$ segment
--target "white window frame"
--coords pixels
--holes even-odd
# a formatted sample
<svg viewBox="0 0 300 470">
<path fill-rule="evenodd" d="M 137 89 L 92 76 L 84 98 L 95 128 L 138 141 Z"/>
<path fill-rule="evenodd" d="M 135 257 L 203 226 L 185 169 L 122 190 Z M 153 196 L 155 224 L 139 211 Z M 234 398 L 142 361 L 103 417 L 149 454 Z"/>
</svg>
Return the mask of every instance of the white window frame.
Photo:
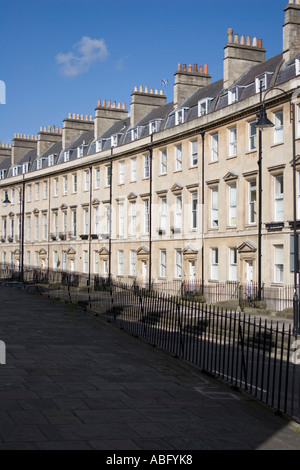
<svg viewBox="0 0 300 470">
<path fill-rule="evenodd" d="M 144 233 L 147 234 L 149 233 L 150 223 L 150 217 L 149 206 L 150 202 L 149 199 L 145 199 L 144 202 Z"/>
<path fill-rule="evenodd" d="M 256 93 L 259 93 L 261 89 L 263 92 L 266 88 L 267 84 L 267 74 L 264 74 L 260 76 L 255 78 L 255 85 Z M 262 83 L 262 88 L 261 86 Z"/>
<path fill-rule="evenodd" d="M 47 226 L 47 214 L 43 214 L 43 238 L 45 241 L 48 237 Z"/>
<path fill-rule="evenodd" d="M 210 189 L 211 201 L 211 212 L 210 227 L 213 228 L 218 228 L 219 224 L 219 191 L 218 187 L 213 187 Z"/>
<path fill-rule="evenodd" d="M 100 168 L 98 167 L 96 168 L 95 169 L 95 189 L 99 189 L 100 187 Z"/>
<path fill-rule="evenodd" d="M 83 273 L 88 273 L 88 250 L 83 250 Z"/>
<path fill-rule="evenodd" d="M 237 184 L 235 183 L 228 186 L 228 209 L 229 207 L 228 214 L 228 225 L 231 226 L 237 226 Z"/>
<path fill-rule="evenodd" d="M 89 170 L 84 172 L 84 190 L 86 191 L 90 189 L 90 172 Z"/>
<path fill-rule="evenodd" d="M 130 250 L 130 276 L 136 276 L 136 251 L 134 250 Z"/>
<path fill-rule="evenodd" d="M 72 187 L 73 193 L 77 193 L 77 173 L 74 173 L 72 176 Z"/>
<path fill-rule="evenodd" d="M 107 165 L 106 166 L 106 186 L 109 187 L 111 183 L 111 164 Z"/>
<path fill-rule="evenodd" d="M 280 110 L 274 113 L 274 144 L 277 144 L 283 142 L 284 134 L 284 127 L 283 114 L 283 110 Z"/>
<path fill-rule="evenodd" d="M 147 179 L 149 178 L 150 174 L 150 155 L 148 154 L 146 155 L 144 155 L 144 178 Z"/>
<path fill-rule="evenodd" d="M 70 152 L 71 151 L 68 150 L 64 151 L 63 156 L 63 158 L 64 162 L 68 162 L 70 158 Z"/>
<path fill-rule="evenodd" d="M 89 233 L 89 210 L 86 208 L 84 208 L 83 211 L 83 233 L 84 235 L 88 235 Z"/>
<path fill-rule="evenodd" d="M 237 281 L 237 248 L 229 248 L 229 281 Z"/>
<path fill-rule="evenodd" d="M 159 272 L 160 274 L 160 278 L 166 278 L 167 272 L 167 261 L 166 250 L 164 249 L 160 249 L 160 268 Z"/>
<path fill-rule="evenodd" d="M 191 167 L 194 167 L 198 165 L 198 140 L 194 140 L 190 142 L 191 160 L 190 165 L 191 163 Z"/>
<path fill-rule="evenodd" d="M 124 160 L 119 162 L 119 184 L 124 184 L 125 182 L 125 162 Z"/>
<path fill-rule="evenodd" d="M 186 112 L 187 108 L 182 108 L 180 109 L 175 111 L 175 124 L 176 126 L 181 124 L 185 122 L 186 114 Z"/>
<path fill-rule="evenodd" d="M 124 237 L 125 231 L 125 206 L 124 202 L 121 202 L 119 205 L 119 235 L 120 237 Z"/>
<path fill-rule="evenodd" d="M 130 235 L 135 236 L 136 234 L 136 220 L 137 212 L 136 206 L 137 206 L 136 202 L 132 202 L 130 205 Z"/>
<path fill-rule="evenodd" d="M 257 222 L 257 184 L 256 179 L 255 179 L 248 182 L 248 223 L 249 225 L 256 224 Z"/>
<path fill-rule="evenodd" d="M 63 176 L 63 195 L 67 195 L 68 187 L 68 178 L 65 174 L 65 176 Z"/>
<path fill-rule="evenodd" d="M 238 101 L 238 87 L 234 87 L 228 91 L 228 105 L 234 104 L 234 103 Z"/>
<path fill-rule="evenodd" d="M 55 178 L 54 181 L 54 196 L 57 197 L 58 195 L 58 186 L 59 188 L 58 182 L 58 178 Z"/>
<path fill-rule="evenodd" d="M 296 59 L 295 60 L 295 72 L 296 76 L 300 75 L 300 59 L 298 58 Z"/>
<path fill-rule="evenodd" d="M 135 157 L 131 159 L 131 181 L 136 181 L 137 177 L 137 161 L 136 157 Z"/>
<path fill-rule="evenodd" d="M 254 121 L 248 123 L 248 127 L 249 143 L 249 148 L 248 146 L 249 151 L 253 151 L 257 149 L 257 131 L 255 125 L 256 121 Z M 254 131 L 256 132 L 253 132 Z"/>
<path fill-rule="evenodd" d="M 166 174 L 167 172 L 167 149 L 162 149 L 160 152 L 160 174 Z"/>
<path fill-rule="evenodd" d="M 182 145 L 180 144 L 176 146 L 175 147 L 175 171 L 181 171 L 182 169 Z"/>
<path fill-rule="evenodd" d="M 229 134 L 229 157 L 233 157 L 237 155 L 237 128 L 235 127 L 233 127 L 228 130 Z"/>
<path fill-rule="evenodd" d="M 182 277 L 182 250 L 180 249 L 176 249 L 175 252 L 175 278 L 177 279 L 181 279 Z"/>
<path fill-rule="evenodd" d="M 177 195 L 175 201 L 175 228 L 179 230 L 182 230 L 183 209 L 182 206 L 182 195 L 180 194 L 181 195 Z"/>
<path fill-rule="evenodd" d="M 209 113 L 210 109 L 211 101 L 212 103 L 212 98 L 204 98 L 206 99 L 199 100 L 198 103 L 198 117 L 201 117 Z"/>
<path fill-rule="evenodd" d="M 282 245 L 275 245 L 274 248 L 274 282 L 277 283 L 283 283 L 284 277 L 284 246 Z"/>
<path fill-rule="evenodd" d="M 211 162 L 215 162 L 218 161 L 219 157 L 219 135 L 217 131 L 216 133 L 212 134 L 211 137 Z"/>
<path fill-rule="evenodd" d="M 218 261 L 219 255 L 219 249 L 217 248 L 211 248 L 211 258 L 210 256 L 211 264 L 211 276 L 210 274 L 211 280 L 217 281 L 218 279 L 219 281 L 219 274 L 218 269 L 219 265 Z"/>
<path fill-rule="evenodd" d="M 198 191 L 193 191 L 191 194 L 191 228 L 192 230 L 196 230 L 198 227 Z"/>
<path fill-rule="evenodd" d="M 281 221 L 280 222 L 284 221 L 284 181 L 283 174 L 278 175 L 274 176 L 274 209 L 275 221 L 277 222 Z"/>
<path fill-rule="evenodd" d="M 164 231 L 166 231 L 167 225 L 167 199 L 166 197 L 162 197 L 161 199 L 160 197 L 160 226 L 159 228 Z"/>
<path fill-rule="evenodd" d="M 124 276 L 124 250 L 118 250 L 118 276 Z"/>
</svg>

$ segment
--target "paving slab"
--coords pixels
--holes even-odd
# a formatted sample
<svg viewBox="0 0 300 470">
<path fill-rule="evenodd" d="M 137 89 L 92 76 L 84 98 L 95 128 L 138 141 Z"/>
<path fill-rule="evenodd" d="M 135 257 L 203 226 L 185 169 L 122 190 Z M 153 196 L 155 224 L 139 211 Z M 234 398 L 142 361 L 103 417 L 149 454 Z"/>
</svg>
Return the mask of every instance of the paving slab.
<svg viewBox="0 0 300 470">
<path fill-rule="evenodd" d="M 6 344 L 6 364 L 0 364 L 0 450 L 92 450 L 141 452 L 146 451 L 167 451 L 171 452 L 213 450 L 300 450 L 300 429 L 299 425 L 245 394 L 234 390 L 228 385 L 205 374 L 197 368 L 166 353 L 123 331 L 77 306 L 48 298 L 38 293 L 15 287 L 0 285 L 0 339 Z"/>
</svg>

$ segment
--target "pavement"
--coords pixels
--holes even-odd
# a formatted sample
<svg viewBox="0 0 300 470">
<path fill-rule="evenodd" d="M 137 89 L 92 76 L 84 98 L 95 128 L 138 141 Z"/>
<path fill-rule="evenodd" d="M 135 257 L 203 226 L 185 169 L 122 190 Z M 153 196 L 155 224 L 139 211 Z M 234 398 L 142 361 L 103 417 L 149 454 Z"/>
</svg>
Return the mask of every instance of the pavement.
<svg viewBox="0 0 300 470">
<path fill-rule="evenodd" d="M 205 374 L 201 370 L 154 347 L 98 317 L 75 306 L 15 287 L 0 285 L 0 338 L 6 345 L 6 364 L 0 364 L 0 450 L 103 450 L 115 456 L 127 451 L 136 456 L 140 451 L 156 451 L 179 455 L 201 450 L 300 450 L 300 426 L 244 393 L 234 390 L 228 385 Z"/>
</svg>

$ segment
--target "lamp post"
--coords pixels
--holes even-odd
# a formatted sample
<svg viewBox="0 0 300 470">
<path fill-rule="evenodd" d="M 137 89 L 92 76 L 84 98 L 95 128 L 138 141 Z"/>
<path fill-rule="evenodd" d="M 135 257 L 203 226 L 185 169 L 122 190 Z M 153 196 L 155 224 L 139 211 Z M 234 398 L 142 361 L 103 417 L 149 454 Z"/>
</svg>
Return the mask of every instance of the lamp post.
<svg viewBox="0 0 300 470">
<path fill-rule="evenodd" d="M 19 281 L 22 282 L 24 281 L 24 222 L 25 210 L 24 212 L 25 206 L 25 184 L 23 180 L 22 184 L 22 188 L 18 187 L 17 188 L 19 192 L 20 206 L 20 215 L 21 221 L 20 226 L 21 230 L 20 237 L 20 254 L 19 275 Z M 3 202 L 3 204 L 10 204 L 11 202 L 8 197 L 7 191 L 5 191 L 5 198 Z"/>
<path fill-rule="evenodd" d="M 266 97 L 269 92 L 275 90 L 279 90 L 287 96 L 290 102 L 290 121 L 292 124 L 292 132 L 293 176 L 293 223 L 294 245 L 294 285 L 293 308 L 293 332 L 296 337 L 299 333 L 299 298 L 297 290 L 297 275 L 299 271 L 299 266 L 297 226 L 297 213 L 296 178 L 296 161 L 295 138 L 295 104 L 290 98 L 287 92 L 277 87 L 272 87 L 266 91 L 262 100 L 261 101 L 262 103 L 258 119 L 255 125 L 259 132 L 259 157 L 258 161 L 259 171 L 259 201 L 258 234 L 258 285 L 259 291 L 258 296 L 261 301 L 261 259 L 262 255 L 261 250 L 261 237 L 262 215 L 262 130 L 270 127 L 274 127 L 274 125 L 267 117 L 265 102 Z M 293 94 L 292 98 L 296 99 L 300 92 L 300 87 Z M 299 287 L 300 289 L 300 283 L 298 283 Z"/>
</svg>

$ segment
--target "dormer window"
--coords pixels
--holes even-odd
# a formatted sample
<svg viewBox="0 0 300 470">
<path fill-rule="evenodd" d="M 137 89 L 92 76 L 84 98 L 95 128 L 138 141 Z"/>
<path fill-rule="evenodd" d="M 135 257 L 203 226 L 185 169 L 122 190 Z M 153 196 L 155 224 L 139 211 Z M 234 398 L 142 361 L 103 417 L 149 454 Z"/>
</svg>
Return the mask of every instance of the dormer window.
<svg viewBox="0 0 300 470">
<path fill-rule="evenodd" d="M 213 98 L 205 98 L 207 99 L 200 100 L 198 103 L 198 116 L 200 117 L 207 114 L 210 110 L 212 99 Z"/>
<path fill-rule="evenodd" d="M 70 151 L 68 150 L 69 151 L 64 151 L 64 162 L 68 162 L 70 158 Z"/>
<path fill-rule="evenodd" d="M 37 160 L 37 170 L 43 169 L 42 168 L 42 159 L 41 158 Z"/>
<path fill-rule="evenodd" d="M 5 178 L 6 170 L 5 169 L 1 169 L 0 172 L 0 180 L 4 179 Z"/>
<path fill-rule="evenodd" d="M 27 162 L 25 163 L 23 163 L 22 168 L 22 172 L 23 174 L 28 172 L 29 170 L 29 163 Z"/>
<path fill-rule="evenodd" d="M 99 140 L 101 141 L 96 141 L 96 152 L 98 152 L 102 151 L 103 145 L 103 140 Z"/>
<path fill-rule="evenodd" d="M 18 175 L 20 166 L 18 165 L 16 165 L 12 167 L 12 176 L 16 176 Z"/>
<path fill-rule="evenodd" d="M 131 130 L 131 140 L 133 141 L 139 139 L 140 135 L 141 128 L 139 127 L 137 127 Z"/>
<path fill-rule="evenodd" d="M 230 105 L 238 101 L 238 88 L 236 87 L 228 91 L 228 104 Z"/>
<path fill-rule="evenodd" d="M 184 123 L 186 118 L 186 114 L 187 108 L 181 108 L 183 109 L 176 110 L 175 115 L 175 125 L 178 125 Z"/>
<path fill-rule="evenodd" d="M 111 147 L 117 147 L 118 145 L 118 134 L 115 134 L 111 136 Z"/>
<path fill-rule="evenodd" d="M 83 157 L 84 153 L 84 149 L 88 146 L 87 145 L 85 142 L 84 140 L 81 146 L 77 148 L 77 158 L 79 158 Z"/>
<path fill-rule="evenodd" d="M 300 59 L 296 59 L 295 62 L 295 72 L 297 76 L 300 75 Z"/>
<path fill-rule="evenodd" d="M 55 156 L 56 155 L 52 154 L 48 156 L 48 167 L 53 166 L 54 164 L 54 160 Z"/>
<path fill-rule="evenodd" d="M 268 75 L 264 74 L 262 76 L 256 77 L 255 82 L 256 93 L 259 93 L 262 89 L 262 91 L 266 89 L 267 85 L 267 76 Z"/>
<path fill-rule="evenodd" d="M 149 124 L 149 133 L 150 135 L 154 133 L 159 131 L 160 120 L 154 120 L 156 121 L 151 121 Z"/>
</svg>

